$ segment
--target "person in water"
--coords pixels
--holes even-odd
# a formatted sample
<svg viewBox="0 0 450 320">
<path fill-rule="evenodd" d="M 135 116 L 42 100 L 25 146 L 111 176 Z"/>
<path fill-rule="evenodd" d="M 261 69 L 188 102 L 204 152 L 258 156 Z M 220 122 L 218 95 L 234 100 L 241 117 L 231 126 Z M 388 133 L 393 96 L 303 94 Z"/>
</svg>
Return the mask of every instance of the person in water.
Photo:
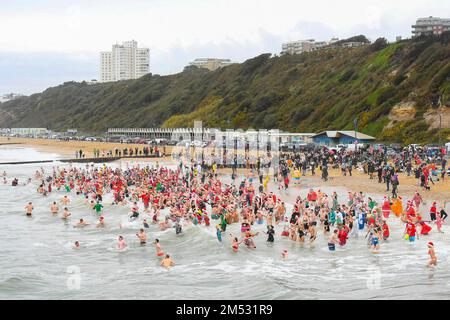
<svg viewBox="0 0 450 320">
<path fill-rule="evenodd" d="M 159 257 L 164 256 L 164 252 L 162 251 L 159 239 L 155 239 L 153 243 L 156 249 L 156 255 Z"/>
<path fill-rule="evenodd" d="M 221 244 L 222 242 L 222 229 L 219 223 L 218 225 L 217 223 L 216 228 L 216 233 L 217 239 Z"/>
<path fill-rule="evenodd" d="M 267 226 L 267 230 L 266 234 L 268 235 L 267 242 L 270 243 L 274 243 L 274 237 L 275 231 L 273 226 Z"/>
<path fill-rule="evenodd" d="M 329 239 L 328 243 L 328 247 L 330 251 L 335 251 L 336 244 L 338 241 L 338 229 L 335 229 Z"/>
<path fill-rule="evenodd" d="M 120 250 L 122 250 L 126 248 L 127 246 L 127 245 L 123 237 L 123 236 L 120 235 L 118 238 L 118 244 L 117 248 Z"/>
<path fill-rule="evenodd" d="M 134 202 L 134 204 L 132 208 L 132 216 L 131 214 L 130 219 L 134 219 L 139 217 L 139 211 L 138 207 L 137 202 Z"/>
<path fill-rule="evenodd" d="M 174 261 L 171 258 L 169 254 L 166 254 L 164 258 L 162 260 L 160 264 L 160 265 L 164 267 L 169 268 L 175 265 Z"/>
<path fill-rule="evenodd" d="M 105 226 L 104 221 L 104 217 L 102 216 L 100 216 L 99 221 L 96 227 L 99 228 L 104 228 Z"/>
<path fill-rule="evenodd" d="M 80 243 L 77 241 L 75 241 L 73 248 L 75 249 L 79 249 L 80 247 Z"/>
<path fill-rule="evenodd" d="M 88 224 L 84 219 L 80 219 L 78 223 L 73 227 L 80 228 L 87 226 Z"/>
<path fill-rule="evenodd" d="M 243 241 L 239 241 L 237 237 L 233 236 L 233 234 L 229 233 L 232 244 L 232 249 L 234 252 L 238 252 L 239 244 Z"/>
<path fill-rule="evenodd" d="M 433 242 L 429 242 L 428 245 L 428 253 L 430 257 L 430 261 L 428 263 L 428 267 L 437 266 L 437 258 L 435 253 L 434 246 Z"/>
<path fill-rule="evenodd" d="M 65 207 L 62 214 L 62 219 L 67 219 L 70 215 L 71 217 L 71 214 L 68 209 L 69 208 Z"/>
<path fill-rule="evenodd" d="M 97 214 L 100 214 L 103 207 L 103 206 L 98 200 L 95 205 L 93 207 L 94 211 L 95 210 Z"/>
<path fill-rule="evenodd" d="M 371 243 L 371 247 L 373 251 L 379 251 L 380 247 L 380 240 L 381 236 L 378 228 L 374 228 Z"/>
<path fill-rule="evenodd" d="M 182 228 L 181 224 L 177 221 L 177 223 L 176 221 L 174 227 L 177 235 L 182 233 Z"/>
<path fill-rule="evenodd" d="M 32 202 L 30 202 L 25 206 L 26 214 L 27 216 L 31 217 L 32 215 L 33 210 L 34 208 L 32 204 Z"/>
<path fill-rule="evenodd" d="M 259 232 L 253 233 L 251 231 L 247 231 L 245 234 L 243 241 L 247 248 L 256 249 L 256 245 L 254 243 L 253 238 L 259 234 Z"/>
<path fill-rule="evenodd" d="M 50 208 L 51 213 L 54 215 L 58 214 L 59 208 L 56 202 L 53 202 Z"/>
<path fill-rule="evenodd" d="M 61 200 L 61 203 L 64 205 L 66 205 L 70 204 L 70 200 L 67 196 L 66 194 Z"/>
<path fill-rule="evenodd" d="M 136 235 L 139 239 L 141 245 L 142 245 L 146 244 L 147 238 L 147 236 L 144 230 L 145 229 L 140 229 L 140 230 Z"/>
</svg>

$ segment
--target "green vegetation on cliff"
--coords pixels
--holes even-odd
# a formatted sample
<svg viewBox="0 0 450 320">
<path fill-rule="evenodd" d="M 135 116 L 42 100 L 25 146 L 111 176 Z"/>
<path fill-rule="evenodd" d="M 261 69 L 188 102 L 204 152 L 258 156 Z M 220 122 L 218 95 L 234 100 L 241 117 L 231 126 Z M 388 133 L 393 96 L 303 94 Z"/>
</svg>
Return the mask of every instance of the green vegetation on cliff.
<svg viewBox="0 0 450 320">
<path fill-rule="evenodd" d="M 178 74 L 167 76 L 149 75 L 137 80 L 92 85 L 72 82 L 48 89 L 42 93 L 0 104 L 0 127 L 47 127 L 58 131 L 73 127 L 90 132 L 103 132 L 109 127 L 185 127 L 193 125 L 194 120 L 202 120 L 207 127 L 228 128 L 275 128 L 295 132 L 315 132 L 328 129 L 353 129 L 353 119 L 359 118 L 359 130 L 387 141 L 405 142 L 415 140 L 419 142 L 431 142 L 437 139 L 437 130 L 430 117 L 424 117 L 438 107 L 440 96 L 443 105 L 450 106 L 450 37 L 448 33 L 438 38 L 423 38 L 388 44 L 382 38 L 370 45 L 356 48 L 337 48 L 298 55 L 275 57 L 267 54 L 212 72 L 191 67 Z M 409 118 L 396 118 L 392 113 L 393 108 L 405 102 L 414 104 L 414 110 Z M 450 134 L 450 129 L 442 129 L 444 137 Z"/>
</svg>

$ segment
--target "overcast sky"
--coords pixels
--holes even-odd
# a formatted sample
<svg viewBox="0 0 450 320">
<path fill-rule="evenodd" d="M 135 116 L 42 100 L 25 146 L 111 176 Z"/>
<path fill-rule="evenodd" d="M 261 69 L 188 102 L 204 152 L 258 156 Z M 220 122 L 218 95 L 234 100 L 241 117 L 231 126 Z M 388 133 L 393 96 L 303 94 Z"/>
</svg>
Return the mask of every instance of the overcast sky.
<svg viewBox="0 0 450 320">
<path fill-rule="evenodd" d="M 328 40 L 332 37 L 344 38 L 364 33 L 371 41 L 383 36 L 392 41 L 398 35 L 410 38 L 412 25 L 418 17 L 435 16 L 450 18 L 450 0 L 312 0 L 133 0 L 123 1 L 109 0 L 0 0 L 0 93 L 16 92 L 28 94 L 41 91 L 48 87 L 72 80 L 98 79 L 99 52 L 111 49 L 113 43 L 134 39 L 143 47 L 149 47 L 151 51 L 151 73 L 168 74 L 180 72 L 189 61 L 201 57 L 230 58 L 238 63 L 265 52 L 279 53 L 283 41 L 311 38 L 318 40 Z"/>
</svg>

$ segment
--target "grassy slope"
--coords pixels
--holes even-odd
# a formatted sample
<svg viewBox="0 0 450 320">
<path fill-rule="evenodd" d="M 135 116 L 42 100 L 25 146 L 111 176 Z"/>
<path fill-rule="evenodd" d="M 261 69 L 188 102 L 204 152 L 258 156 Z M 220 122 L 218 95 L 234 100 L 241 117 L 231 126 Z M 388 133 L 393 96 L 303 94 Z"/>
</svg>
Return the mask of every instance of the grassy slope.
<svg viewBox="0 0 450 320">
<path fill-rule="evenodd" d="M 256 57 L 243 63 L 212 72 L 191 68 L 177 75 L 165 76 L 147 76 L 138 80 L 94 85 L 71 83 L 48 89 L 44 93 L 0 104 L 0 127 L 47 127 L 59 130 L 74 127 L 90 131 L 104 132 L 108 127 L 139 127 L 162 126 L 170 127 L 191 126 L 195 120 L 202 120 L 205 126 L 225 128 L 278 128 L 291 131 L 310 132 L 328 129 L 352 129 L 355 117 L 359 118 L 359 130 L 386 140 L 405 142 L 414 139 L 423 142 L 431 142 L 437 137 L 435 129 L 427 132 L 429 126 L 423 119 L 424 112 L 433 106 L 443 92 L 445 104 L 449 105 L 450 47 L 447 36 L 440 40 L 426 39 L 399 42 L 385 47 L 369 46 L 351 49 L 335 49 L 292 56 L 272 57 L 267 54 Z M 389 121 L 387 116 L 394 105 L 403 101 L 415 101 L 417 112 L 414 120 L 399 122 L 389 129 L 384 129 Z"/>
</svg>

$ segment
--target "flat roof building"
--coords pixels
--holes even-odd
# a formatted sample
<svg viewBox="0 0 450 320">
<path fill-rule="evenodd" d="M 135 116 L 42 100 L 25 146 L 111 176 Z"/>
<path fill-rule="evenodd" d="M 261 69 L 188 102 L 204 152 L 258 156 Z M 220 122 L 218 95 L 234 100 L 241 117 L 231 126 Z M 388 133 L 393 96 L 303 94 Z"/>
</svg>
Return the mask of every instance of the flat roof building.
<svg viewBox="0 0 450 320">
<path fill-rule="evenodd" d="M 427 18 L 421 18 L 417 19 L 416 24 L 412 26 L 412 31 L 413 37 L 417 37 L 423 35 L 441 35 L 443 32 L 450 31 L 450 19 L 444 19 L 431 16 Z"/>
<path fill-rule="evenodd" d="M 225 59 L 207 58 L 198 58 L 200 59 L 195 59 L 194 61 L 189 63 L 190 66 L 194 66 L 207 69 L 211 71 L 215 71 L 216 70 L 230 65 L 234 63 L 229 59 Z"/>
<path fill-rule="evenodd" d="M 312 136 L 311 138 L 314 143 L 322 144 L 330 146 L 340 144 L 351 144 L 356 142 L 361 143 L 369 143 L 374 141 L 375 137 L 370 136 L 360 132 L 354 131 L 324 131 L 319 133 Z"/>
<path fill-rule="evenodd" d="M 122 44 L 116 44 L 112 46 L 112 51 L 100 53 L 100 82 L 107 82 L 124 80 L 137 79 L 149 73 L 150 69 L 150 50 L 147 48 L 138 48 L 138 44 L 135 40 L 123 42 Z"/>
<path fill-rule="evenodd" d="M 316 43 L 314 39 L 309 39 L 305 40 L 291 41 L 282 44 L 282 49 L 281 54 L 300 54 L 304 52 L 309 52 L 315 50 L 316 46 Z"/>
</svg>

